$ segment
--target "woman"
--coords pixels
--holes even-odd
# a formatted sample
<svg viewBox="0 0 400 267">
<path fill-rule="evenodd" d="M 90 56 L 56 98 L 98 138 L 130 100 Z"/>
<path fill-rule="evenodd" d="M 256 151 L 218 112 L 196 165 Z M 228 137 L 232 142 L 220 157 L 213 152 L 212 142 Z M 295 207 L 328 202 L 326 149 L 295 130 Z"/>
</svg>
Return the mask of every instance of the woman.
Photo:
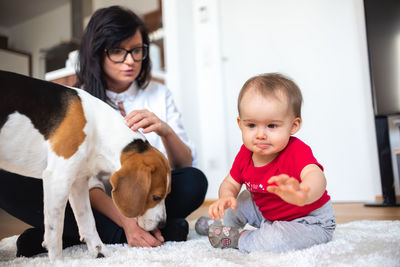
<svg viewBox="0 0 400 267">
<path fill-rule="evenodd" d="M 165 228 L 148 233 L 137 225 L 136 219 L 124 217 L 117 209 L 109 195 L 109 177 L 93 177 L 89 180 L 90 198 L 98 232 L 104 243 L 127 243 L 132 246 L 148 247 L 159 246 L 165 241 L 185 241 L 188 233 L 188 224 L 185 218 L 203 203 L 207 187 L 207 180 L 202 172 L 192 167 L 196 161 L 193 145 L 189 140 L 182 126 L 181 120 L 169 90 L 163 85 L 150 81 L 151 62 L 149 56 L 149 39 L 143 23 L 133 12 L 117 5 L 97 10 L 90 19 L 82 40 L 79 58 L 80 62 L 77 86 L 82 88 L 111 105 L 125 117 L 127 125 L 134 131 L 141 130 L 151 144 L 165 154 L 169 161 L 172 169 L 172 177 L 171 192 L 166 199 L 167 223 Z M 7 186 L 0 186 L 0 206 L 11 214 L 34 227 L 26 230 L 17 240 L 17 256 L 32 256 L 46 251 L 40 246 L 43 239 L 43 206 L 42 181 L 4 172 L 0 172 L 0 181 L 7 182 Z M 79 236 L 75 220 L 71 208 L 67 205 L 64 223 L 63 247 L 79 244 Z M 15 192 L 25 195 L 25 201 L 16 201 Z"/>
</svg>

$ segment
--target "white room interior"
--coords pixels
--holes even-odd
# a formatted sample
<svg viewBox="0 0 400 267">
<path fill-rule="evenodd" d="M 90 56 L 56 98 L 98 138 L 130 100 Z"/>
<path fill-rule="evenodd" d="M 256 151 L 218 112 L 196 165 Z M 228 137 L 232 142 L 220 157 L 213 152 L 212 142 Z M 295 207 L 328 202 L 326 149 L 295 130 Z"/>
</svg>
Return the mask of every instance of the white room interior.
<svg viewBox="0 0 400 267">
<path fill-rule="evenodd" d="M 328 182 L 328 191 L 334 201 L 375 201 L 376 196 L 381 195 L 381 190 L 370 82 L 363 0 L 251 0 L 247 1 L 233 0 L 165 0 L 162 5 L 165 54 L 165 70 L 162 74 L 166 84 L 174 94 L 177 105 L 181 112 L 185 128 L 197 147 L 198 166 L 207 176 L 210 184 L 206 199 L 216 199 L 219 184 L 226 175 L 241 144 L 240 132 L 236 124 L 236 97 L 243 83 L 251 76 L 267 72 L 280 72 L 293 78 L 302 90 L 304 98 L 302 129 L 297 135 L 312 147 L 314 154 L 324 167 Z M 44 13 L 14 25 L 0 27 L 0 34 L 8 36 L 9 47 L 32 53 L 33 77 L 45 78 L 43 50 L 68 39 L 71 35 L 70 16 L 70 3 L 65 0 L 60 5 Z M 141 14 L 158 7 L 158 0 L 133 0 L 129 1 L 112 1 L 112 3 L 126 5 Z M 93 9 L 109 4 L 110 1 L 92 0 Z M 398 178 L 396 188 L 398 194 Z"/>
<path fill-rule="evenodd" d="M 171 88 L 178 97 L 186 126 L 199 148 L 199 165 L 207 174 L 210 184 L 208 198 L 216 198 L 219 183 L 226 175 L 241 144 L 240 132 L 236 124 L 236 99 L 242 84 L 251 76 L 265 72 L 281 72 L 291 77 L 298 83 L 304 94 L 303 121 L 302 129 L 297 135 L 308 143 L 317 157 L 324 166 L 328 182 L 328 189 L 334 201 L 373 201 L 377 195 L 381 195 L 379 167 L 377 155 L 370 83 L 363 5 L 361 0 L 323 1 L 315 0 L 293 1 L 249 1 L 205 0 L 193 1 L 191 6 L 185 0 L 164 1 L 164 14 L 167 50 L 169 43 L 169 30 L 168 18 L 172 18 L 170 23 L 177 26 L 171 30 L 177 38 L 170 46 L 178 46 L 167 54 L 167 63 L 172 60 L 177 69 L 173 71 L 167 67 L 167 83 L 170 76 L 174 83 Z M 195 77 L 183 75 L 194 63 Z M 186 17 L 194 17 L 190 22 L 182 21 Z M 181 49 L 192 50 L 181 54 Z M 192 107 L 197 107 L 196 113 L 192 113 Z M 193 39 L 185 36 L 194 35 Z"/>
</svg>

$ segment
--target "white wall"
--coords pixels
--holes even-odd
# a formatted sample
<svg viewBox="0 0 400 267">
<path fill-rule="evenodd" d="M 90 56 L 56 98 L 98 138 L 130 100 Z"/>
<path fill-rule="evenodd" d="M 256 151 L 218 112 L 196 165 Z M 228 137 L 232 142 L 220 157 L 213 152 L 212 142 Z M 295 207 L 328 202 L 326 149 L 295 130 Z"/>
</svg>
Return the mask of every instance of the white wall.
<svg viewBox="0 0 400 267">
<path fill-rule="evenodd" d="M 26 75 L 29 75 L 29 58 L 27 55 L 8 50 L 0 49 L 0 70 L 4 70 L 18 73 Z"/>
<path fill-rule="evenodd" d="M 124 6 L 133 10 L 137 15 L 148 13 L 154 11 L 158 9 L 158 0 L 115 0 L 111 1 L 107 0 L 92 0 L 92 6 L 93 12 L 97 9 L 114 5 L 119 5 Z"/>
<path fill-rule="evenodd" d="M 203 105 L 198 100 L 198 90 L 196 72 L 194 23 L 193 16 L 193 0 L 169 0 L 163 2 L 163 18 L 169 18 L 163 21 L 164 32 L 167 32 L 164 37 L 164 48 L 167 52 L 165 55 L 165 60 L 167 67 L 166 83 L 173 94 L 176 103 L 180 110 L 184 110 L 182 117 L 183 123 L 188 134 L 196 145 L 196 151 L 198 155 L 205 155 L 202 149 L 202 139 L 200 133 L 200 124 L 198 123 L 199 113 L 199 105 Z M 202 159 L 199 159 L 199 164 L 202 165 Z"/>
<path fill-rule="evenodd" d="M 201 152 L 200 159 L 219 159 L 217 167 L 209 160 L 199 161 L 199 166 L 208 176 L 210 188 L 207 198 L 217 198 L 216 191 L 222 179 L 229 170 L 232 161 L 241 143 L 240 133 L 236 125 L 236 100 L 238 92 L 245 80 L 254 75 L 266 72 L 281 72 L 293 78 L 302 89 L 304 96 L 303 119 L 304 123 L 298 136 L 311 146 L 318 160 L 324 165 L 328 183 L 328 190 L 334 201 L 373 201 L 376 195 L 381 195 L 380 181 L 370 88 L 364 18 L 362 0 L 304 0 L 300 1 L 288 0 L 251 0 L 247 1 L 233 0 L 194 0 L 193 5 L 195 16 L 194 24 L 197 86 L 192 93 L 198 96 L 197 114 L 181 105 L 181 111 L 187 117 L 193 115 L 190 120 L 196 121 L 201 130 L 196 132 L 188 128 L 192 138 L 202 142 L 197 143 Z M 178 50 L 169 47 L 166 52 L 171 57 L 180 57 Z M 185 78 L 181 77 L 176 84 L 180 90 L 192 90 L 179 85 Z M 167 61 L 168 74 L 179 78 L 179 74 L 170 69 Z M 196 15 L 200 9 L 207 18 L 205 22 Z M 190 23 L 175 17 L 176 24 Z M 219 32 L 220 38 L 215 39 L 215 31 Z M 186 63 L 190 65 L 193 58 L 189 58 Z M 165 22 L 169 19 L 166 13 Z M 176 5 L 181 1 L 175 0 Z M 221 172 L 225 174 L 215 175 Z"/>
<path fill-rule="evenodd" d="M 197 133 L 201 135 L 202 154 L 199 155 L 200 168 L 205 171 L 210 183 L 208 191 L 207 198 L 217 198 L 219 185 L 221 180 L 226 177 L 230 163 L 228 160 L 229 143 L 228 134 L 229 130 L 226 126 L 226 106 L 231 104 L 225 101 L 222 67 L 220 46 L 221 38 L 219 27 L 218 1 L 212 0 L 199 0 L 194 2 L 194 16 L 195 52 L 196 72 L 198 103 L 198 122 L 201 130 Z"/>
<path fill-rule="evenodd" d="M 209 188 L 206 197 L 211 199 L 216 198 L 220 179 L 227 174 L 228 162 L 227 158 L 226 127 L 221 127 L 224 122 L 223 98 L 220 56 L 218 48 L 219 38 L 218 30 L 215 26 L 218 16 L 217 2 L 213 0 L 198 1 L 190 0 L 170 0 L 163 2 L 163 22 L 165 35 L 164 42 L 166 54 L 166 83 L 174 95 L 178 107 L 182 114 L 183 123 L 189 136 L 196 145 L 196 150 L 198 158 L 198 167 L 205 172 L 209 180 Z M 205 15 L 200 11 L 203 4 L 209 5 Z M 205 22 L 204 15 L 208 18 Z"/>
<path fill-rule="evenodd" d="M 34 18 L 12 27 L 8 30 L 9 43 L 9 47 L 28 52 L 32 54 L 33 77 L 44 78 L 45 66 L 45 61 L 43 49 L 48 49 L 56 45 L 70 40 L 71 33 L 70 12 L 70 4 L 68 3 L 64 5 L 40 16 Z"/>
</svg>

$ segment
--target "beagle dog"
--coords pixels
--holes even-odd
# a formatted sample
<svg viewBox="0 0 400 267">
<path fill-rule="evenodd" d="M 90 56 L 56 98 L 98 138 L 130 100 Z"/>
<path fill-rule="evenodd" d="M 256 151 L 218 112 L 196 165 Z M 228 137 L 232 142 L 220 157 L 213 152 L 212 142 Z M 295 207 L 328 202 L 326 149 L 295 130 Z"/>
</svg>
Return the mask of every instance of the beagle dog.
<svg viewBox="0 0 400 267">
<path fill-rule="evenodd" d="M 43 246 L 47 248 L 51 261 L 62 258 L 62 236 L 65 207 L 68 199 L 73 210 L 78 226 L 81 240 L 86 242 L 89 252 L 98 257 L 107 256 L 107 249 L 103 244 L 96 230 L 94 218 L 91 209 L 89 197 L 88 179 L 99 174 L 111 176 L 112 198 L 116 206 L 125 217 L 138 217 L 138 224 L 147 231 L 153 230 L 166 221 L 165 199 L 171 188 L 171 171 L 167 160 L 162 153 L 150 145 L 143 135 L 128 128 L 123 119 L 112 107 L 82 90 L 63 86 L 53 83 L 5 71 L 0 71 L 0 85 L 1 89 L 0 106 L 0 168 L 21 175 L 43 179 L 44 199 L 44 220 L 45 230 Z"/>
</svg>

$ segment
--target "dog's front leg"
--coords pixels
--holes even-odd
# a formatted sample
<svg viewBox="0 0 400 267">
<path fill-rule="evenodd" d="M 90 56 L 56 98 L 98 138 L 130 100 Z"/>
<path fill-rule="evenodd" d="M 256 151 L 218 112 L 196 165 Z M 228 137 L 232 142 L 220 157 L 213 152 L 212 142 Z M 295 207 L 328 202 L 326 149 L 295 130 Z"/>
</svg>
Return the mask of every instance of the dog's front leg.
<svg viewBox="0 0 400 267">
<path fill-rule="evenodd" d="M 43 246 L 47 248 L 49 257 L 51 261 L 58 259 L 62 259 L 62 242 L 63 224 L 66 204 L 68 199 L 68 193 L 72 184 L 65 177 L 59 176 L 48 169 L 43 172 L 44 208 L 44 216 L 45 230 Z"/>
<path fill-rule="evenodd" d="M 78 227 L 80 236 L 82 242 L 86 242 L 88 249 L 90 253 L 97 257 L 103 257 L 107 255 L 107 248 L 102 242 L 100 238 L 96 229 L 95 222 L 90 203 L 88 183 L 88 180 L 84 178 L 78 178 L 72 185 L 69 197 L 69 201 L 75 217 Z"/>
</svg>

